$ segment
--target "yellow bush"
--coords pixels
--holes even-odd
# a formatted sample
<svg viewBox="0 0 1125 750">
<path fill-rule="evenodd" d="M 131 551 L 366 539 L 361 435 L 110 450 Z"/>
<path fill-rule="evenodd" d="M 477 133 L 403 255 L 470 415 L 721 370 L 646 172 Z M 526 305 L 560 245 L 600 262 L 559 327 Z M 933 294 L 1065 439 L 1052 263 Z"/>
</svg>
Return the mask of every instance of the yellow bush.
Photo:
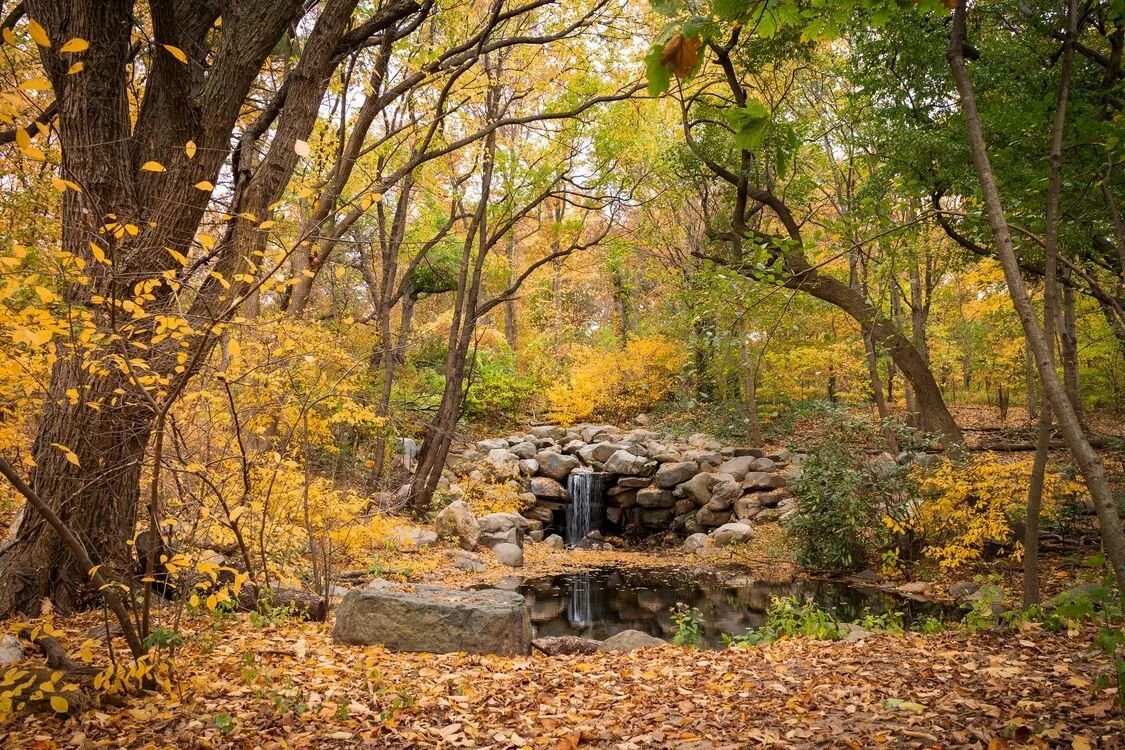
<svg viewBox="0 0 1125 750">
<path fill-rule="evenodd" d="M 896 532 L 913 531 L 928 543 L 923 552 L 947 571 L 978 560 L 988 542 L 1006 542 L 1011 538 L 1013 521 L 1023 519 L 1033 459 L 1002 463 L 995 455 L 985 454 L 963 464 L 945 463 L 932 470 L 916 470 L 914 477 L 918 483 L 920 500 L 912 517 L 905 522 L 886 519 L 887 525 Z M 1081 494 L 1084 490 L 1083 484 L 1049 471 L 1046 476 L 1043 497 L 1042 518 L 1049 519 L 1056 513 L 1062 498 Z M 1022 544 L 1017 543 L 1012 554 L 1017 557 L 1022 555 Z"/>
<path fill-rule="evenodd" d="M 585 348 L 572 352 L 573 367 L 566 382 L 557 383 L 548 393 L 550 418 L 565 425 L 591 419 L 624 420 L 672 396 L 675 390 L 677 376 L 687 359 L 681 347 L 665 339 L 652 337 L 635 339 L 623 350 L 610 351 Z"/>
<path fill-rule="evenodd" d="M 464 500 L 470 507 L 476 516 L 499 512 L 518 512 L 527 508 L 527 504 L 521 497 L 519 492 L 510 485 L 480 482 L 468 482 L 465 486 Z"/>
</svg>

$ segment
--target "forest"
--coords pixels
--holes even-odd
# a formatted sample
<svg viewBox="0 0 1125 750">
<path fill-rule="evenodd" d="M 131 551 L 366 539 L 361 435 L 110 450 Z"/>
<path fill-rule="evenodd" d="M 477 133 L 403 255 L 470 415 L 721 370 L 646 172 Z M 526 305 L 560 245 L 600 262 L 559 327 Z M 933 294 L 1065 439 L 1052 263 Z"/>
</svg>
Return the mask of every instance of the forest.
<svg viewBox="0 0 1125 750">
<path fill-rule="evenodd" d="M 0 746 L 15 748 L 980 748 L 1125 748 L 1125 0 L 0 0 L 0 522 Z"/>
</svg>

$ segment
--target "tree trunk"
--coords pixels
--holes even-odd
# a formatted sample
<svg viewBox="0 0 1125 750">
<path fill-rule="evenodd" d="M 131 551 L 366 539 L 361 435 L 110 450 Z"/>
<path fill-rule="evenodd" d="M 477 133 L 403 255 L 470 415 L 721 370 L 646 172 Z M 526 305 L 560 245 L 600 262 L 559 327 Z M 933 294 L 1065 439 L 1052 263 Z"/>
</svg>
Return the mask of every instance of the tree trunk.
<svg viewBox="0 0 1125 750">
<path fill-rule="evenodd" d="M 1080 391 L 1075 291 L 1070 284 L 1063 284 L 1062 288 L 1061 315 L 1059 322 L 1061 364 L 1063 370 L 1066 392 L 1076 413 L 1082 419 L 1082 411 Z"/>
<path fill-rule="evenodd" d="M 517 328 L 516 300 L 513 296 L 504 301 L 504 323 L 505 337 L 512 352 L 516 351 L 518 333 Z M 508 267 L 508 284 L 510 285 L 514 279 L 516 264 L 516 251 L 515 232 L 511 231 L 507 236 L 505 242 L 505 251 Z"/>
<path fill-rule="evenodd" d="M 970 151 L 981 188 L 986 212 L 1010 294 L 1038 368 L 1041 385 L 1057 418 L 1066 443 L 1087 482 L 1098 515 L 1103 545 L 1119 585 L 1125 585 L 1125 538 L 1115 498 L 1107 479 L 1101 457 L 1090 444 L 1052 364 L 1051 346 L 1037 320 L 1020 272 L 1019 263 L 987 152 L 973 87 L 962 52 L 966 24 L 967 0 L 959 0 L 955 11 L 948 56 L 948 60 L 956 83 L 967 128 Z"/>
<path fill-rule="evenodd" d="M 739 319 L 739 352 L 740 356 L 742 397 L 750 434 L 749 438 L 752 446 L 760 446 L 764 443 L 758 415 L 758 405 L 756 393 L 757 379 L 757 365 L 754 360 L 750 349 L 748 323 L 745 315 L 741 315 Z"/>
</svg>

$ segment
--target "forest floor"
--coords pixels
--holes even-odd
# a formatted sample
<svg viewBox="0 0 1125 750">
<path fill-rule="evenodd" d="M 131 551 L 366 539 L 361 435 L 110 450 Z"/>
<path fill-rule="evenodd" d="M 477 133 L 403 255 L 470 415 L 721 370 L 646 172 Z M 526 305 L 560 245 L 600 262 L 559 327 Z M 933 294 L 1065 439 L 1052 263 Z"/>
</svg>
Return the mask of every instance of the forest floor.
<svg viewBox="0 0 1125 750">
<path fill-rule="evenodd" d="M 418 748 L 440 747 L 549 748 L 814 748 L 1007 748 L 1024 747 L 1125 748 L 1125 725 L 1116 707 L 1114 687 L 1105 686 L 1111 663 L 1089 650 L 1093 632 L 1049 633 L 1033 623 L 1005 633 L 953 631 L 928 636 L 879 634 L 855 643 L 793 639 L 751 648 L 699 651 L 668 645 L 626 653 L 524 658 L 394 653 L 379 647 L 341 646 L 331 640 L 332 615 L 326 623 L 276 622 L 233 614 L 189 617 L 180 627 L 187 644 L 176 652 L 177 687 L 173 694 L 132 695 L 119 707 L 96 709 L 71 719 L 39 714 L 19 716 L 0 729 L 0 746 L 16 748 Z M 757 550 L 702 560 L 672 553 L 551 551 L 531 544 L 523 575 L 536 576 L 597 567 L 714 566 L 746 563 L 755 576 L 786 580 L 800 574 L 794 568 L 762 563 L 779 557 L 770 546 L 778 541 L 763 533 Z M 496 581 L 514 571 L 499 567 L 475 574 L 451 569 L 446 549 L 397 554 L 384 560 L 388 574 L 460 585 Z M 74 647 L 99 620 L 92 614 L 54 622 L 64 644 Z M 1064 565 L 1046 578 L 1060 588 L 1074 581 Z"/>
</svg>

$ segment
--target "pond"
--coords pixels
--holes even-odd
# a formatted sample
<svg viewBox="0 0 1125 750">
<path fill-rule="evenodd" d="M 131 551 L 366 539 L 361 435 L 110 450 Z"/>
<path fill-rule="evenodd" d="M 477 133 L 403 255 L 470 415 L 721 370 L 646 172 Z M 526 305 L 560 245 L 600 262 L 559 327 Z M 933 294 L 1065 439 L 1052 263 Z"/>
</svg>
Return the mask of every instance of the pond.
<svg viewBox="0 0 1125 750">
<path fill-rule="evenodd" d="M 908 627 L 931 617 L 947 620 L 958 615 L 955 609 L 943 605 L 913 600 L 872 588 L 862 588 L 841 582 L 808 580 L 777 584 L 752 579 L 744 568 L 695 570 L 687 568 L 626 569 L 606 568 L 524 580 L 515 588 L 527 598 L 536 637 L 578 635 L 601 640 L 628 628 L 669 640 L 677 630 L 671 616 L 678 603 L 697 609 L 703 618 L 706 645 L 719 649 L 723 646 L 722 634 L 740 634 L 764 624 L 766 611 L 774 597 L 795 596 L 800 600 L 811 600 L 843 622 L 859 621 L 866 613 L 902 612 Z"/>
</svg>

